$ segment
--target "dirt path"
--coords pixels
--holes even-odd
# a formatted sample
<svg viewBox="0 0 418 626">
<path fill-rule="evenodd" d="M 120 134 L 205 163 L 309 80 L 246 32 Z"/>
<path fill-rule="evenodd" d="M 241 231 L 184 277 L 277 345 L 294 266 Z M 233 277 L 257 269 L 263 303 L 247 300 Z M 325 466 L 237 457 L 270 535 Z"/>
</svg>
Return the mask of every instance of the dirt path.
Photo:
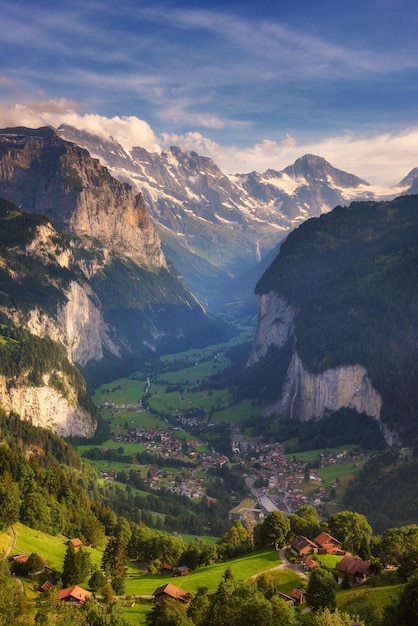
<svg viewBox="0 0 418 626">
<path fill-rule="evenodd" d="M 9 527 L 9 531 L 11 536 L 11 541 L 9 546 L 5 554 L 6 558 L 8 558 L 11 552 L 14 548 L 16 543 L 17 537 L 13 527 Z M 24 587 L 22 582 L 20 578 L 16 577 L 15 574 L 12 574 L 13 578 L 17 583 L 19 586 L 22 593 L 24 592 Z"/>
<path fill-rule="evenodd" d="M 13 528 L 10 525 L 9 530 L 11 537 L 11 542 L 5 554 L 6 558 L 8 557 L 15 546 L 16 542 L 16 534 Z"/>
</svg>

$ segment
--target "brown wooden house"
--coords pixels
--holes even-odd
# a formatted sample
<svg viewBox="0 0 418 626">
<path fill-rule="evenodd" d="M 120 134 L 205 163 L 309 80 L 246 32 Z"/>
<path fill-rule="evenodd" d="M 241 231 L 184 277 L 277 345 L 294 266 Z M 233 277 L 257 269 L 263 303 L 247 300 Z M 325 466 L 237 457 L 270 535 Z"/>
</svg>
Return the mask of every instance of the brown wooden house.
<svg viewBox="0 0 418 626">
<path fill-rule="evenodd" d="M 85 603 L 88 597 L 92 596 L 91 592 L 88 591 L 76 585 L 76 586 L 68 588 L 62 589 L 59 593 L 59 599 L 67 604 L 80 605 Z"/>
<path fill-rule="evenodd" d="M 314 540 L 317 545 L 318 549 L 318 554 L 328 554 L 336 552 L 341 550 L 341 542 L 326 532 L 321 532 Z"/>
<path fill-rule="evenodd" d="M 306 536 L 299 535 L 291 542 L 290 549 L 295 555 L 300 556 L 313 553 L 317 549 L 317 545 L 312 541 L 305 537 Z"/>
<path fill-rule="evenodd" d="M 184 603 L 188 603 L 188 597 L 186 593 L 181 589 L 170 583 L 168 583 L 157 588 L 153 593 L 154 598 L 154 602 L 159 602 L 164 600 L 168 598 L 172 598 Z"/>
<path fill-rule="evenodd" d="M 338 583 L 341 584 L 346 576 L 348 575 L 350 583 L 361 583 L 365 581 L 370 574 L 372 566 L 369 562 L 350 556 L 346 555 L 335 565 L 338 573 Z"/>
</svg>

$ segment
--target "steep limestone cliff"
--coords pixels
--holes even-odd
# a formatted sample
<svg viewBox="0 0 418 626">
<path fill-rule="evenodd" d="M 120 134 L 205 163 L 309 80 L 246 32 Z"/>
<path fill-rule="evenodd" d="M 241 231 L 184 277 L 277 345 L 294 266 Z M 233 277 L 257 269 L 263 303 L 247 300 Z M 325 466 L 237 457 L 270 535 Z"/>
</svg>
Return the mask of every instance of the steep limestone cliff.
<svg viewBox="0 0 418 626">
<path fill-rule="evenodd" d="M 283 346 L 293 334 L 293 321 L 295 313 L 295 308 L 291 306 L 281 297 L 271 291 L 269 293 L 260 295 L 258 299 L 259 307 L 258 324 L 251 354 L 247 365 L 252 365 L 265 356 L 270 345 L 273 345 L 279 348 Z"/>
<path fill-rule="evenodd" d="M 34 288 L 36 277 L 29 273 L 37 267 L 37 273 L 44 285 L 55 287 L 61 295 L 53 304 L 49 304 L 47 308 L 41 297 L 36 302 L 36 295 L 29 299 L 25 308 L 19 307 L 15 297 L 15 306 L 10 306 L 7 299 L 0 306 L 0 310 L 17 325 L 26 326 L 30 332 L 39 337 L 47 336 L 65 346 L 69 360 L 83 366 L 92 359 L 101 360 L 104 350 L 119 356 L 119 349 L 110 336 L 110 329 L 104 320 L 99 299 L 75 263 L 73 251 L 51 223 L 45 221 L 32 226 L 29 238 L 24 246 L 13 246 L 0 252 L 3 270 L 12 278 L 22 281 L 27 280 Z M 29 270 L 22 265 L 23 258 L 29 261 Z M 60 273 L 59 268 L 67 270 L 64 274 Z"/>
<path fill-rule="evenodd" d="M 343 407 L 353 408 L 359 413 L 364 413 L 379 420 L 382 403 L 381 395 L 373 388 L 365 368 L 359 365 L 340 366 L 326 371 L 320 374 L 312 374 L 305 369 L 296 351 L 295 350 L 288 371 L 288 376 L 279 402 L 268 411 L 273 412 L 289 411 L 291 417 L 296 417 L 304 421 L 317 417 L 321 417 L 325 411 L 336 411 Z"/>
<path fill-rule="evenodd" d="M 110 329 L 104 321 L 99 301 L 89 285 L 72 281 L 64 292 L 67 299 L 65 303 L 59 305 L 55 316 L 51 317 L 37 308 L 32 309 L 26 319 L 26 324 L 29 331 L 38 336 L 48 336 L 55 341 L 63 343 L 66 348 L 69 359 L 82 366 L 86 365 L 90 360 L 102 360 L 105 348 L 112 354 L 120 357 L 120 351 L 110 336 Z"/>
<path fill-rule="evenodd" d="M 87 151 L 69 142 L 62 141 L 52 129 L 46 128 L 34 130 L 20 128 L 3 130 L 0 139 L 0 194 L 20 207 L 24 211 L 48 216 L 62 229 L 93 240 L 96 247 L 99 241 L 103 252 L 124 256 L 136 263 L 158 268 L 167 266 L 158 235 L 152 223 L 141 195 L 135 196 L 130 186 L 114 179 L 98 160 L 91 158 Z"/>
<path fill-rule="evenodd" d="M 91 415 L 64 397 L 55 389 L 47 385 L 49 381 L 45 380 L 45 386 L 37 387 L 24 384 L 17 386 L 10 386 L 9 382 L 5 376 L 0 375 L 0 405 L 7 411 L 13 411 L 19 414 L 21 418 L 29 421 L 38 426 L 52 429 L 59 435 L 68 437 L 75 435 L 89 437 L 95 433 L 96 424 Z"/>
<path fill-rule="evenodd" d="M 353 408 L 376 419 L 380 419 L 382 400 L 379 393 L 373 388 L 365 368 L 358 364 L 344 365 L 314 375 L 305 369 L 295 349 L 288 370 L 287 377 L 282 389 L 278 389 L 278 400 L 266 410 L 266 414 L 288 412 L 290 416 L 304 421 L 321 416 L 328 410 L 335 411 L 343 407 Z M 294 317 L 297 310 L 283 298 L 272 291 L 259 296 L 259 319 L 252 352 L 247 365 L 253 365 L 265 356 L 270 346 L 283 347 L 288 340 L 294 337 Z"/>
</svg>

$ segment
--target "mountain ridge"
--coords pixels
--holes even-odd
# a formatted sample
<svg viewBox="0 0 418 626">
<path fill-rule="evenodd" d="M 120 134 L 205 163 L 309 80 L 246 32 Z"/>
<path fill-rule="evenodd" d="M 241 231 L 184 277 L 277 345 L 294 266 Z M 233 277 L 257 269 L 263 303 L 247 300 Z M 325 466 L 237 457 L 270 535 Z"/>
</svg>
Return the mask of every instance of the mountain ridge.
<svg viewBox="0 0 418 626">
<path fill-rule="evenodd" d="M 80 366 L 91 382 L 107 375 L 134 369 L 144 358 L 163 352 L 174 351 L 220 340 L 231 334 L 231 329 L 207 313 L 186 287 L 181 278 L 166 261 L 156 232 L 141 196 L 135 196 L 128 184 L 117 181 L 98 161 L 91 158 L 87 151 L 61 139 L 51 128 L 35 130 L 19 128 L 0 132 L 0 197 L 5 196 L 0 201 L 0 309 L 6 326 L 26 328 L 33 336 L 50 338 L 64 347 L 68 359 Z M 55 393 L 47 371 L 37 377 L 38 394 L 43 400 L 22 401 L 22 393 L 30 391 L 30 374 L 19 383 L 21 399 L 12 402 L 4 393 L 3 402 L 12 410 L 27 413 L 25 406 L 38 404 L 45 415 L 54 410 Z M 73 403 L 72 399 L 67 408 L 55 409 L 60 416 L 54 427 L 76 435 L 77 425 L 63 427 Z M 93 433 L 80 427 L 79 434 Z M 5 339 L 7 351 L 14 345 Z M 34 342 L 35 351 L 42 345 Z M 10 386 L 5 379 L 5 390 Z M 40 423 L 45 421 L 40 413 Z"/>
<path fill-rule="evenodd" d="M 142 193 L 160 236 L 165 254 L 174 264 L 194 294 L 213 311 L 222 310 L 231 303 L 226 294 L 233 291 L 231 282 L 252 269 L 296 227 L 311 217 L 316 217 L 340 204 L 359 199 L 390 199 L 407 192 L 414 181 L 405 178 L 403 183 L 394 188 L 374 187 L 362 179 L 335 168 L 322 157 L 304 155 L 293 164 L 280 171 L 271 168 L 262 174 L 256 173 L 225 175 L 210 158 L 174 146 L 160 153 L 151 153 L 141 147 L 125 148 L 113 138 L 104 139 L 62 124 L 56 131 L 68 140 L 77 142 L 108 166 L 116 177 L 131 184 Z M 247 300 L 255 308 L 255 302 L 248 293 Z"/>
</svg>

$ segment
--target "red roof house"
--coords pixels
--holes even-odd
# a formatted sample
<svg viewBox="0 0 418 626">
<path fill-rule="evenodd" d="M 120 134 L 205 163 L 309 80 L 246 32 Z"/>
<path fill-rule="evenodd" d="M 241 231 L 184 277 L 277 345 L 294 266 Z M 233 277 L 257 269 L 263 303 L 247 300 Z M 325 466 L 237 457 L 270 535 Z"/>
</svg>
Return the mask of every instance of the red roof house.
<svg viewBox="0 0 418 626">
<path fill-rule="evenodd" d="M 62 589 L 59 593 L 59 599 L 69 604 L 80 605 L 85 603 L 86 599 L 92 595 L 90 592 L 76 585 L 76 586 L 68 588 Z"/>
<path fill-rule="evenodd" d="M 340 585 L 343 581 L 345 576 L 348 575 L 351 583 L 362 583 L 370 574 L 371 563 L 362 560 L 351 556 L 346 555 L 335 565 L 338 573 L 338 582 Z"/>
<path fill-rule="evenodd" d="M 298 535 L 291 543 L 290 550 L 296 555 L 302 556 L 306 554 L 309 554 L 313 552 L 317 549 L 317 545 L 313 542 L 304 536 Z"/>
<path fill-rule="evenodd" d="M 341 542 L 336 539 L 326 532 L 321 532 L 314 540 L 318 547 L 319 554 L 333 553 L 334 552 L 341 549 Z"/>
</svg>

